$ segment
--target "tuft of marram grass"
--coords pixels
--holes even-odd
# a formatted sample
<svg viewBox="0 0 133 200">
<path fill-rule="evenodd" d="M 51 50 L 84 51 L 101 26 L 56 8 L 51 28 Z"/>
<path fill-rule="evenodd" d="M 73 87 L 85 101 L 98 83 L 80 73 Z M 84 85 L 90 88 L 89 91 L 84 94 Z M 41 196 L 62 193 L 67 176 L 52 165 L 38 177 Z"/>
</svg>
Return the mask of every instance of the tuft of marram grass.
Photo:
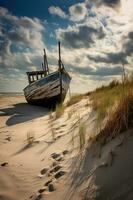
<svg viewBox="0 0 133 200">
<path fill-rule="evenodd" d="M 117 107 L 113 110 L 115 111 L 110 112 L 108 118 L 104 127 L 98 135 L 97 135 L 96 139 L 98 142 L 99 140 L 101 144 L 104 144 L 111 140 L 111 139 L 116 137 L 116 136 L 120 134 L 124 131 L 125 131 L 130 127 L 133 125 L 133 93 L 131 92 L 130 92 L 124 96 L 124 97 L 120 99 L 118 105 L 117 103 Z"/>
<path fill-rule="evenodd" d="M 92 105 L 93 109 L 97 111 L 98 121 L 98 122 L 102 122 L 103 119 L 108 115 L 108 111 L 118 102 L 119 102 L 121 98 L 123 98 L 126 93 L 126 92 L 123 93 L 123 84 L 118 82 L 114 80 L 107 86 L 103 86 L 99 88 L 98 88 L 93 92 L 91 93 L 90 98 Z M 131 78 L 129 80 L 128 78 L 124 84 L 124 91 L 131 92 L 130 91 L 132 90 L 133 86 L 133 82 Z"/>
<path fill-rule="evenodd" d="M 62 104 L 57 104 L 55 110 L 55 119 L 57 119 L 62 116 L 63 112 L 64 114 L 65 106 Z"/>
<path fill-rule="evenodd" d="M 35 139 L 35 133 L 32 131 L 28 132 L 27 133 L 27 143 L 28 145 L 32 145 L 34 143 Z"/>
<path fill-rule="evenodd" d="M 92 106 L 95 111 L 96 109 L 97 115 L 97 119 L 98 131 L 96 135 L 92 138 L 91 143 L 93 143 L 97 141 L 100 146 L 105 144 L 129 128 L 133 126 L 133 90 L 132 92 L 133 84 L 133 76 L 125 76 L 125 78 L 120 82 L 112 81 L 109 85 L 100 87 L 90 94 L 90 97 L 92 102 Z"/>
</svg>

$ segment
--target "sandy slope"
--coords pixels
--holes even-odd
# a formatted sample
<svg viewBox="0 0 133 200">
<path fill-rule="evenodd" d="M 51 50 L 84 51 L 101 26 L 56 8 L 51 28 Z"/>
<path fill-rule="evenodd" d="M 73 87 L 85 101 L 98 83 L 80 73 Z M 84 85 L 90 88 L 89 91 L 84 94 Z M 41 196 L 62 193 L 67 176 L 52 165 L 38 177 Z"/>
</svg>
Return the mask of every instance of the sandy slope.
<svg viewBox="0 0 133 200">
<path fill-rule="evenodd" d="M 18 96 L 14 97 L 0 97 L 0 164 L 5 163 L 9 163 L 4 166 L 0 166 L 0 200 L 29 200 L 27 199 L 37 200 L 41 199 L 45 200 L 91 200 L 95 199 L 102 200 L 112 199 L 133 200 L 133 163 L 132 159 L 133 143 L 132 129 L 118 137 L 117 137 L 107 144 L 101 147 L 97 143 L 89 148 L 89 137 L 93 137 L 95 132 L 94 128 L 96 123 L 95 114 L 91 109 L 89 105 L 89 99 L 87 98 L 72 106 L 67 108 L 62 116 L 58 119 L 51 118 L 50 112 L 45 108 L 28 105 L 22 96 Z M 86 147 L 83 152 L 79 151 L 79 138 L 78 133 L 79 127 L 82 122 L 85 122 L 87 127 L 86 136 Z M 31 145 L 27 145 L 27 133 L 29 132 L 35 135 L 35 142 Z M 54 118 L 54 113 L 51 114 Z"/>
<path fill-rule="evenodd" d="M 0 173 L 2 178 L 0 180 L 0 192 L 1 198 L 5 200 L 12 199 L 35 199 L 38 194 L 38 190 L 42 188 L 45 190 L 42 195 L 47 199 L 62 199 L 66 197 L 70 186 L 70 171 L 74 170 L 71 165 L 76 157 L 77 151 L 73 149 L 77 147 L 77 144 L 72 142 L 72 134 L 74 136 L 76 130 L 79 125 L 79 116 L 87 120 L 91 112 L 91 110 L 88 105 L 88 99 L 83 100 L 78 104 L 67 109 L 61 118 L 56 120 L 51 121 L 49 115 L 49 111 L 45 108 L 28 105 L 22 96 L 17 96 L 15 97 L 0 97 L 0 116 L 0 164 L 6 162 L 9 164 L 4 167 L 0 167 Z M 27 133 L 30 132 L 35 134 L 35 142 L 30 146 L 27 145 Z M 47 181 L 52 179 L 52 186 L 44 186 Z M 55 140 L 53 140 L 51 129 L 54 130 Z M 46 168 L 45 174 L 41 175 L 41 170 Z M 52 158 L 52 153 L 55 153 L 56 158 Z M 54 192 L 49 192 L 49 190 L 54 190 Z M 62 154 L 66 149 L 67 151 Z M 79 139 L 74 139 L 75 141 Z"/>
</svg>

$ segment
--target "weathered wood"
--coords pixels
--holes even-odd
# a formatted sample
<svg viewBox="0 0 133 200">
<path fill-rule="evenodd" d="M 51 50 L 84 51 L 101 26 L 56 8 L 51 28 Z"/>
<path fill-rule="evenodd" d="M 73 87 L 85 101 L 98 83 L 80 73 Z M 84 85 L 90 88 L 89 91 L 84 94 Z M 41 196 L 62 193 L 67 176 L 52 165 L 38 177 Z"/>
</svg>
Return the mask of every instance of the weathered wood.
<svg viewBox="0 0 133 200">
<path fill-rule="evenodd" d="M 41 70 L 37 71 L 26 72 L 27 74 L 28 75 L 33 75 L 40 74 L 38 75 L 43 74 L 44 74 L 44 71 Z"/>
<path fill-rule="evenodd" d="M 60 72 L 61 71 L 57 71 L 43 78 L 38 80 L 33 83 L 28 85 L 24 90 L 24 92 L 26 99 L 29 103 L 40 105 L 49 106 L 51 105 L 52 106 L 63 101 L 65 97 L 68 90 L 69 84 L 71 79 L 69 75 L 69 74 L 64 71 Z M 62 93 L 60 93 L 60 74 L 62 77 Z M 62 76 L 61 74 L 62 72 Z"/>
</svg>

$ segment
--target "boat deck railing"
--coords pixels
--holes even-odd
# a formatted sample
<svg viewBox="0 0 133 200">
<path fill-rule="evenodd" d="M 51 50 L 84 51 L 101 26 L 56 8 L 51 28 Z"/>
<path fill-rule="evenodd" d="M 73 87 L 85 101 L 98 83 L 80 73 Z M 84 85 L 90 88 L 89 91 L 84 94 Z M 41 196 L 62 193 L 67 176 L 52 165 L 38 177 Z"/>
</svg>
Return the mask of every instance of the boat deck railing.
<svg viewBox="0 0 133 200">
<path fill-rule="evenodd" d="M 36 81 L 37 80 L 38 80 L 46 76 L 46 74 L 42 69 L 41 71 L 37 71 L 27 72 L 28 79 L 29 83 L 30 84 Z"/>
</svg>

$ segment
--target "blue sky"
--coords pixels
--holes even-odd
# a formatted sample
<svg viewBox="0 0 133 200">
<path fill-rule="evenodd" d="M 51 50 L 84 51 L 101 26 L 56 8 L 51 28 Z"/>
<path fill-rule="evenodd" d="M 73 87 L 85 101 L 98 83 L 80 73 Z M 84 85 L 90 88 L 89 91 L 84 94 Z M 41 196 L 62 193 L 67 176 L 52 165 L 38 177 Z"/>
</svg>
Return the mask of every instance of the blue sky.
<svg viewBox="0 0 133 200">
<path fill-rule="evenodd" d="M 93 89 L 114 79 L 119 79 L 122 71 L 121 68 L 121 62 L 124 61 L 126 66 L 126 72 L 128 73 L 132 72 L 132 65 L 133 61 L 132 57 L 133 53 L 133 9 L 132 11 L 133 4 L 132 0 L 78 0 L 80 1 L 72 0 L 53 0 L 49 1 L 41 0 L 34 1 L 30 0 L 0 0 L 0 92 L 15 92 L 22 91 L 27 84 L 27 78 L 24 72 L 28 71 L 40 69 L 42 60 L 43 48 L 46 48 L 51 71 L 57 70 L 57 62 L 58 56 L 57 43 L 60 39 L 62 50 L 62 59 L 67 70 L 72 77 L 71 88 L 72 92 L 85 92 Z"/>
<path fill-rule="evenodd" d="M 74 0 L 36 0 L 38 1 L 28 0 L 29 1 L 25 0 L 0 0 L 0 5 L 4 7 L 9 8 L 7 9 L 16 15 L 18 16 L 22 16 L 35 17 L 42 19 L 47 20 L 53 20 L 53 15 L 52 17 L 48 11 L 48 8 L 51 6 L 57 6 L 61 8 L 66 12 L 67 12 L 69 7 L 72 5 L 77 3 L 78 2 L 83 2 L 83 0 L 78 0 L 80 1 Z"/>
</svg>

